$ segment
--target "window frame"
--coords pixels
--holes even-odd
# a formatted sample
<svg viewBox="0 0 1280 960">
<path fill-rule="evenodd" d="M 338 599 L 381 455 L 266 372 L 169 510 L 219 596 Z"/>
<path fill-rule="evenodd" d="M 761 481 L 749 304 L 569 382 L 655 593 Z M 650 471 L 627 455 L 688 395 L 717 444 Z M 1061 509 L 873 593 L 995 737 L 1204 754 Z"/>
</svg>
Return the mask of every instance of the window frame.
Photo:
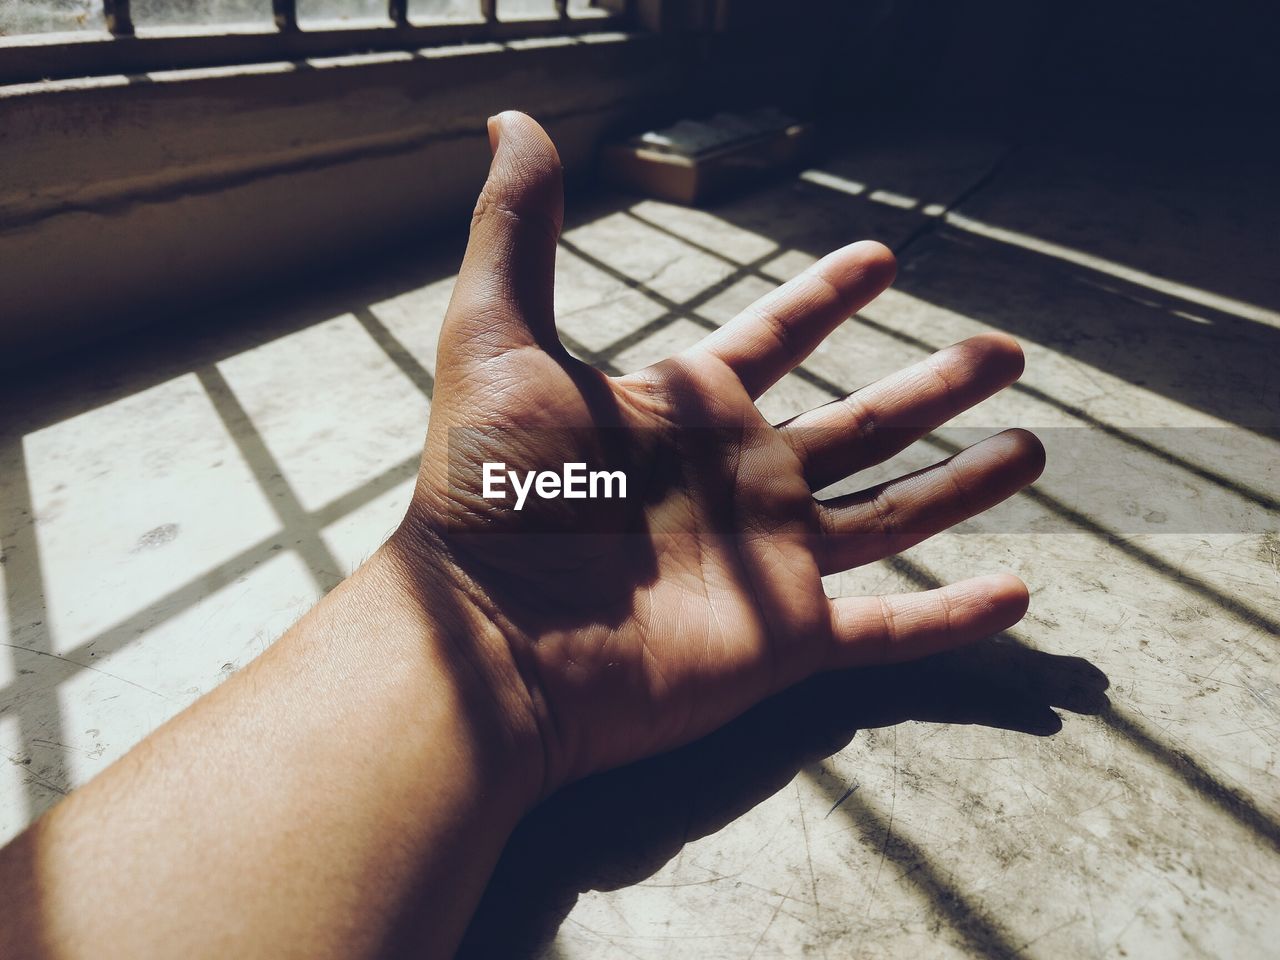
<svg viewBox="0 0 1280 960">
<path fill-rule="evenodd" d="M 0 86 L 53 80 L 109 75 L 135 76 L 155 72 L 413 50 L 430 47 L 578 36 L 590 33 L 624 29 L 630 25 L 629 4 L 615 0 L 580 11 L 568 12 L 566 0 L 556 0 L 556 14 L 500 19 L 498 0 L 479 0 L 480 18 L 416 23 L 407 18 L 407 0 L 388 0 L 387 21 L 298 25 L 295 0 L 272 0 L 275 24 L 134 28 L 127 0 L 104 0 L 104 30 L 98 31 L 0 36 Z"/>
</svg>

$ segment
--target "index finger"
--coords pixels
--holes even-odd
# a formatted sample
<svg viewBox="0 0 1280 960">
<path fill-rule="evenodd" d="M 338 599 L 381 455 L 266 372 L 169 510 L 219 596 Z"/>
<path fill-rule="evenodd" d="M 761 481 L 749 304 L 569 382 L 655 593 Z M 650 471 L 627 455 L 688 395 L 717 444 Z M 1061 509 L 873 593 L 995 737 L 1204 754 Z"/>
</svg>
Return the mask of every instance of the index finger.
<svg viewBox="0 0 1280 960">
<path fill-rule="evenodd" d="M 695 362 L 711 356 L 730 367 L 753 400 L 803 361 L 837 326 L 888 288 L 896 273 L 896 262 L 892 251 L 876 241 L 859 241 L 830 253 L 791 280 L 759 300 L 686 352 L 685 357 Z"/>
</svg>

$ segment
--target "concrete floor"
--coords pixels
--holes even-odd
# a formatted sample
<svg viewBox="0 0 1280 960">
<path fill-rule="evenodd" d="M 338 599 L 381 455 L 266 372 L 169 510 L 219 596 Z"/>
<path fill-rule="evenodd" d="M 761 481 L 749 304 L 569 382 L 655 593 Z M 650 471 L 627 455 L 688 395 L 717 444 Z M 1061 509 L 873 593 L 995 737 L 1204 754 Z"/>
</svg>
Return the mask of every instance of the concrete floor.
<svg viewBox="0 0 1280 960">
<path fill-rule="evenodd" d="M 1280 882 L 1277 451 L 1280 276 L 1274 268 L 1275 164 L 1243 148 L 1041 140 L 1016 146 L 998 138 L 901 131 L 872 136 L 789 180 L 703 212 L 612 196 L 574 202 L 560 260 L 559 312 L 566 343 L 611 370 L 632 370 L 685 344 L 835 245 L 868 236 L 900 250 L 900 280 L 761 402 L 780 419 L 981 330 L 1001 329 L 1021 338 L 1029 359 L 1023 383 L 900 458 L 897 465 L 929 462 L 979 434 L 1015 424 L 1040 430 L 1051 452 L 1045 480 L 999 515 L 832 581 L 833 591 L 908 589 L 998 568 L 1018 572 L 1034 592 L 1030 616 L 1010 635 L 926 664 L 819 679 L 683 751 L 578 784 L 534 814 L 513 839 L 463 951 L 470 956 L 693 958 L 971 956 L 1096 957 L 1275 956 Z M 0 839 L 6 838 L 255 655 L 378 544 L 404 509 L 429 406 L 436 338 L 459 250 L 449 245 L 373 272 L 172 324 L 31 372 L 9 386 L 0 433 Z"/>
</svg>

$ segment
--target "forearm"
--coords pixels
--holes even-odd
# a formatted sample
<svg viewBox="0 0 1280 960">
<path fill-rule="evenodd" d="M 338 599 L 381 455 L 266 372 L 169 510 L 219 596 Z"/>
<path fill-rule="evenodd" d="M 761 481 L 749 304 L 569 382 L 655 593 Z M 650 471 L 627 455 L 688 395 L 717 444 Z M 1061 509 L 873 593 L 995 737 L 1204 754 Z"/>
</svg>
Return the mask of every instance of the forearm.
<svg viewBox="0 0 1280 960">
<path fill-rule="evenodd" d="M 442 590 L 438 603 L 416 600 L 399 559 L 385 548 L 313 610 L 262 657 L 160 730 L 58 807 L 0 854 L 0 887 L 6 890 L 6 919 L 0 922 L 0 955 L 19 957 L 373 956 L 406 939 L 416 939 L 428 957 L 450 954 L 511 829 L 531 799 L 520 748 L 484 704 L 488 694 L 474 676 L 453 664 L 447 632 L 471 629 L 467 614 Z"/>
</svg>

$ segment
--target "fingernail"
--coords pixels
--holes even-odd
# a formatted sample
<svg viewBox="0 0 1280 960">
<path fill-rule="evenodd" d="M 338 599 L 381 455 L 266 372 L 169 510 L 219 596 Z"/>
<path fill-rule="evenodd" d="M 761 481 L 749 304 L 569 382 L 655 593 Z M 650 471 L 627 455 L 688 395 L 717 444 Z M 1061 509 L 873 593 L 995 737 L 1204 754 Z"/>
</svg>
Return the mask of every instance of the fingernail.
<svg viewBox="0 0 1280 960">
<path fill-rule="evenodd" d="M 487 128 L 491 152 L 496 154 L 501 138 L 501 121 L 499 115 L 495 115 L 488 118 L 487 123 Z"/>
</svg>

